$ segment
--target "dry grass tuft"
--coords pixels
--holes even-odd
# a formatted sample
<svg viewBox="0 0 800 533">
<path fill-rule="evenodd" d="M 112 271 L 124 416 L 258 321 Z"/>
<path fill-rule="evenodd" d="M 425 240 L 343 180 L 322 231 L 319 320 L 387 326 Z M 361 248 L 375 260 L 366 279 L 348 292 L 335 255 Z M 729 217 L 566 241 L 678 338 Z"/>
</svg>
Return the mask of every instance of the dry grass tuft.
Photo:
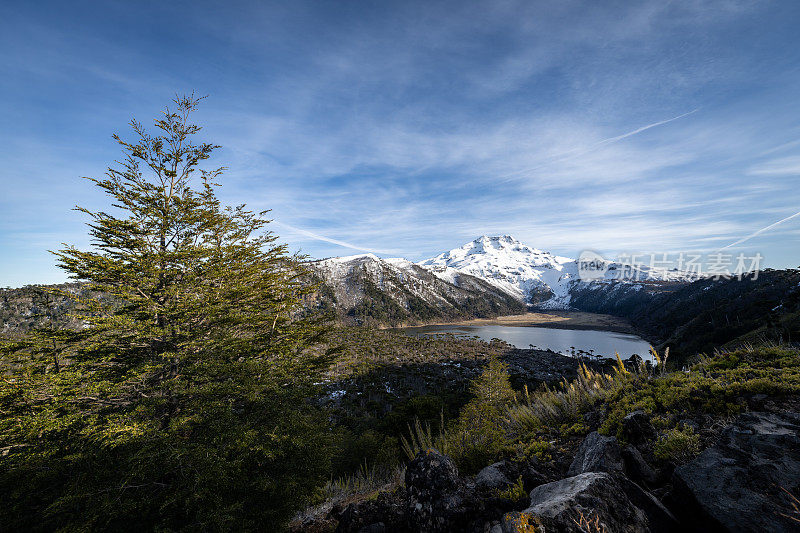
<svg viewBox="0 0 800 533">
<path fill-rule="evenodd" d="M 571 382 L 564 380 L 560 386 L 551 388 L 546 385 L 531 394 L 524 388 L 522 401 L 510 407 L 508 415 L 512 423 L 524 429 L 533 430 L 549 426 L 557 426 L 563 423 L 577 420 L 582 412 L 607 395 L 609 391 L 613 390 L 619 381 L 628 379 L 629 373 L 620 362 L 620 367 L 613 375 L 594 371 L 581 364 L 577 378 Z"/>
<path fill-rule="evenodd" d="M 788 513 L 779 513 L 780 515 L 785 517 L 799 524 L 800 524 L 800 500 L 784 487 L 780 487 L 782 491 L 786 493 L 790 499 L 789 504 L 792 509 L 788 509 Z"/>
</svg>

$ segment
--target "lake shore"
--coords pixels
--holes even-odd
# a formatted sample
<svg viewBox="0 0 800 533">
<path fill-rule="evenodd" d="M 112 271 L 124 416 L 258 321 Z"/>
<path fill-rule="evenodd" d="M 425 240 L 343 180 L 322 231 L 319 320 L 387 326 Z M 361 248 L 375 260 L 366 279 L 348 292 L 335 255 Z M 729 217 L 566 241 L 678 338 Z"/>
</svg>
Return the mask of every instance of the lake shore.
<svg viewBox="0 0 800 533">
<path fill-rule="evenodd" d="M 622 318 L 610 315 L 577 311 L 555 311 L 538 311 L 515 315 L 509 315 L 490 318 L 480 318 L 465 320 L 449 321 L 440 321 L 402 326 L 403 327 L 434 326 L 484 326 L 488 325 L 524 327 L 542 327 L 560 329 L 587 330 L 598 330 L 632 334 L 638 334 L 637 330 L 629 322 Z"/>
</svg>

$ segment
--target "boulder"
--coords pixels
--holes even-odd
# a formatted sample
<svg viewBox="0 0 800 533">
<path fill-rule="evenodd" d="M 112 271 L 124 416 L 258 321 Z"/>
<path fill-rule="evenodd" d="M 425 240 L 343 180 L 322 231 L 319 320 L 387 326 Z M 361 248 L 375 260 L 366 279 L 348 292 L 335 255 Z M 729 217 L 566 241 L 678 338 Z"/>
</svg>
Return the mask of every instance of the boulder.
<svg viewBox="0 0 800 533">
<path fill-rule="evenodd" d="M 667 510 L 662 507 L 654 497 L 622 476 L 603 472 L 589 472 L 536 487 L 531 493 L 530 507 L 524 511 L 506 514 L 503 519 L 504 532 L 530 531 L 556 531 L 560 532 L 609 531 L 624 533 L 666 532 L 675 530 L 676 523 Z"/>
<path fill-rule="evenodd" d="M 604 436 L 595 431 L 589 434 L 581 444 L 569 468 L 567 475 L 572 476 L 588 472 L 620 472 L 624 471 L 624 466 L 620 448 L 616 438 Z"/>
<path fill-rule="evenodd" d="M 498 462 L 484 468 L 478 473 L 475 479 L 476 486 L 479 490 L 490 491 L 498 491 L 503 490 L 512 484 L 504 472 L 506 466 L 504 462 Z"/>
<path fill-rule="evenodd" d="M 622 437 L 628 444 L 637 445 L 649 442 L 653 442 L 656 438 L 656 432 L 650 421 L 649 417 L 644 411 L 638 410 L 630 413 L 623 418 L 622 425 Z"/>
<path fill-rule="evenodd" d="M 431 533 L 458 530 L 460 525 L 468 518 L 468 509 L 463 497 L 459 493 L 458 471 L 451 458 L 433 449 L 429 449 L 419 453 L 411 462 L 406 469 L 405 479 L 408 496 L 408 520 L 412 530 L 422 533 Z"/>
<path fill-rule="evenodd" d="M 673 498 L 684 522 L 695 524 L 702 531 L 758 531 L 783 532 L 800 530 L 800 524 L 780 514 L 790 514 L 789 497 L 781 488 L 800 494 L 800 413 L 749 413 L 741 416 L 730 426 L 724 429 L 717 443 L 704 451 L 692 461 L 677 468 L 673 476 Z"/>
<path fill-rule="evenodd" d="M 629 478 L 637 483 L 641 484 L 648 487 L 654 487 L 658 482 L 659 476 L 645 460 L 637 448 L 631 446 L 627 446 L 622 449 L 621 453 L 626 473 Z"/>
</svg>

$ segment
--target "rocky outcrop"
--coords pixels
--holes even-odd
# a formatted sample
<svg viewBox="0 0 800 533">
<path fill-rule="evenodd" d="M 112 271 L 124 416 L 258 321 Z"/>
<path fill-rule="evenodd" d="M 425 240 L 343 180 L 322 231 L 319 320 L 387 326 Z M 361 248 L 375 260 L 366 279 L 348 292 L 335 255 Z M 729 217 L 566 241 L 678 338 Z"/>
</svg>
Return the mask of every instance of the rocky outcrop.
<svg viewBox="0 0 800 533">
<path fill-rule="evenodd" d="M 503 471 L 504 463 L 498 462 L 484 468 L 476 475 L 475 483 L 478 489 L 487 491 L 496 490 L 494 491 L 502 490 L 511 485 L 511 482 Z"/>
<path fill-rule="evenodd" d="M 405 479 L 408 496 L 408 513 L 410 526 L 417 531 L 430 533 L 450 531 L 466 518 L 466 505 L 458 490 L 459 486 L 458 471 L 452 459 L 430 448 L 419 453 L 407 468 Z"/>
<path fill-rule="evenodd" d="M 568 477 L 588 472 L 607 472 L 612 473 L 624 471 L 624 465 L 619 444 L 616 438 L 604 436 L 595 431 L 589 434 L 580 446 L 572 463 L 567 473 Z"/>
<path fill-rule="evenodd" d="M 523 511 L 504 515 L 503 526 L 505 532 L 528 531 L 550 531 L 567 532 L 606 531 L 637 533 L 675 531 L 676 523 L 668 511 L 651 495 L 621 476 L 602 472 L 588 472 L 537 487 L 531 493 L 530 507 Z"/>
<path fill-rule="evenodd" d="M 366 500 L 356 504 L 352 503 L 346 506 L 334 508 L 331 512 L 329 518 L 335 525 L 336 533 L 363 533 L 370 532 L 377 533 L 381 531 L 404 531 L 406 523 L 405 490 L 397 489 L 393 491 L 380 492 L 375 499 Z"/>
<path fill-rule="evenodd" d="M 800 530 L 800 524 L 784 516 L 790 512 L 788 497 L 782 488 L 797 494 L 800 487 L 800 413 L 749 413 L 738 418 L 735 423 L 724 430 L 718 443 L 702 452 L 696 459 L 676 469 L 674 475 L 674 497 L 677 503 L 676 509 L 681 510 L 686 523 L 695 524 L 701 531 L 756 531 L 787 532 Z"/>
<path fill-rule="evenodd" d="M 583 441 L 574 458 L 567 473 L 568 477 L 583 473 L 594 472 L 623 473 L 633 481 L 648 487 L 656 484 L 659 477 L 658 473 L 650 466 L 636 447 L 630 445 L 622 447 L 615 437 L 604 436 L 592 431 Z M 636 416 L 627 415 L 625 421 L 636 420 L 637 431 L 627 433 L 635 437 L 632 441 L 641 443 L 646 442 L 641 436 L 651 434 L 646 428 L 650 421 L 644 422 Z M 651 441 L 655 438 L 655 431 L 653 431 Z M 636 412 L 631 415 L 636 415 L 641 412 Z"/>
<path fill-rule="evenodd" d="M 657 484 L 661 476 L 650 466 L 636 447 L 630 446 L 626 446 L 621 451 L 622 458 L 626 475 L 635 482 L 647 487 L 651 487 Z"/>
<path fill-rule="evenodd" d="M 797 512 L 792 509 L 789 493 L 800 494 L 800 414 L 796 413 L 746 413 L 721 432 L 718 441 L 689 463 L 676 468 L 653 461 L 656 471 L 646 458 L 653 460 L 649 442 L 641 440 L 640 445 L 622 444 L 615 438 L 592 432 L 580 444 L 565 479 L 555 477 L 567 470 L 565 463 L 556 469 L 546 467 L 533 458 L 500 461 L 482 469 L 475 478 L 461 477 L 452 459 L 432 449 L 421 452 L 407 467 L 404 487 L 334 510 L 316 524 L 327 526 L 327 520 L 334 519 L 337 532 L 409 532 L 512 533 L 534 531 L 541 533 L 576 532 L 670 533 L 675 531 L 698 532 L 779 532 L 800 531 Z M 626 417 L 630 441 L 637 442 L 635 435 L 650 435 L 645 414 L 634 413 Z M 520 478 L 530 497 L 502 493 Z M 306 526 L 303 531 L 323 531 Z M 654 494 L 664 497 L 666 507 Z M 548 480 L 538 470 L 547 472 Z"/>
</svg>

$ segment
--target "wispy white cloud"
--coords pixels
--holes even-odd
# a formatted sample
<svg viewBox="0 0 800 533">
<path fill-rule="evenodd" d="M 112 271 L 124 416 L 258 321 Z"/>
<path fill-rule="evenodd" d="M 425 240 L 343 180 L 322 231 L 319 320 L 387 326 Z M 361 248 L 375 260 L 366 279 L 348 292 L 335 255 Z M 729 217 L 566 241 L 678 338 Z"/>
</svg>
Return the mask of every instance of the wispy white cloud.
<svg viewBox="0 0 800 533">
<path fill-rule="evenodd" d="M 760 163 L 749 169 L 748 174 L 755 176 L 777 176 L 800 175 L 800 156 L 789 156 Z"/>
<path fill-rule="evenodd" d="M 424 258 L 484 233 L 512 233 L 533 245 L 567 255 L 583 249 L 714 249 L 794 210 L 800 199 L 793 177 L 800 167 L 795 95 L 800 73 L 784 68 L 796 31 L 786 18 L 749 1 L 670 2 L 647 0 L 615 9 L 598 2 L 567 1 L 548 4 L 513 0 L 476 5 L 468 3 L 385 3 L 362 9 L 331 9 L 319 4 L 256 4 L 234 10 L 201 5 L 184 19 L 187 33 L 158 25 L 180 9 L 161 4 L 148 38 L 131 47 L 115 34 L 139 27 L 121 7 L 111 14 L 126 21 L 119 27 L 94 25 L 80 7 L 23 23 L 19 17 L 0 34 L 0 44 L 15 44 L 0 62 L 10 73 L 0 92 L 0 109 L 10 128 L 0 127 L 0 158 L 4 161 L 0 227 L 14 243 L 55 223 L 67 234 L 84 230 L 81 219 L 42 213 L 68 213 L 73 203 L 100 202 L 75 175 L 97 175 L 117 154 L 108 134 L 122 130 L 131 113 L 146 121 L 185 83 L 210 96 L 198 114 L 206 139 L 225 146 L 211 163 L 229 167 L 219 194 L 225 202 L 272 209 L 288 242 L 315 256 L 341 254 L 343 249 Z M 796 263 L 788 224 L 755 242 L 772 244 L 776 263 Z M 730 37 L 756 31 L 764 38 L 760 48 Z M 207 46 L 199 62 L 197 42 Z"/>
<path fill-rule="evenodd" d="M 352 244 L 336 239 L 331 238 L 300 228 L 288 224 L 273 220 L 272 223 L 287 229 L 295 233 L 320 241 L 329 243 L 338 246 L 364 252 L 378 254 L 390 254 L 395 252 L 390 251 L 367 248 Z"/>
</svg>

